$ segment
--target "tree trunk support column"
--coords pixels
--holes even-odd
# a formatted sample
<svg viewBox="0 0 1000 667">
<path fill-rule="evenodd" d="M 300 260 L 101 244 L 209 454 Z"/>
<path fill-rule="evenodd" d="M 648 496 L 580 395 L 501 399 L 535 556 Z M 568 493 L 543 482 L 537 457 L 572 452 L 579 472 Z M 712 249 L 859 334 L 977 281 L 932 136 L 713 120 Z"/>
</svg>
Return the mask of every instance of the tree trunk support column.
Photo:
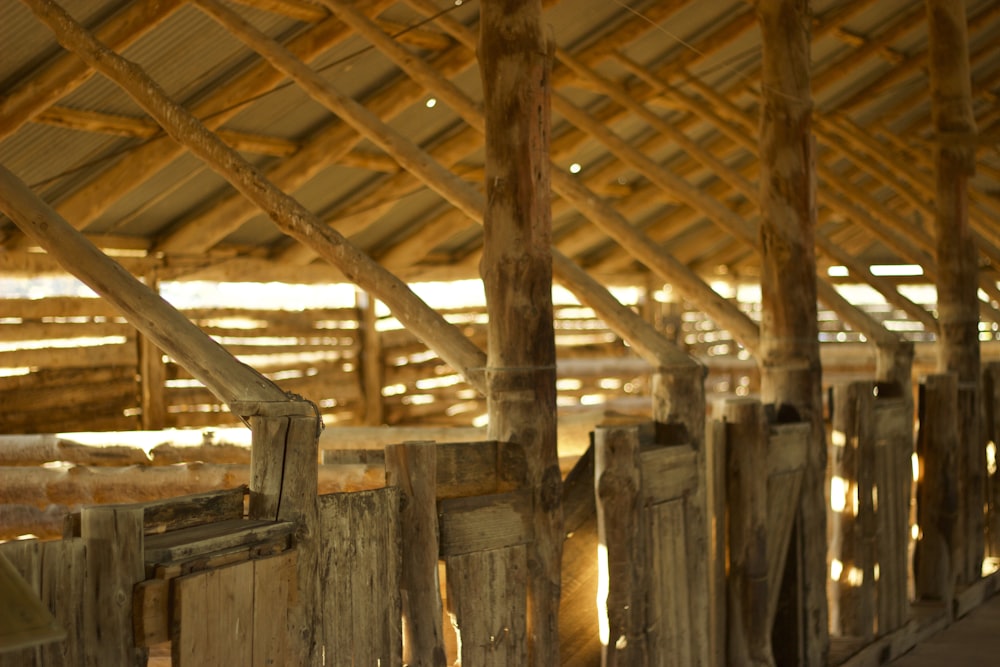
<svg viewBox="0 0 1000 667">
<path fill-rule="evenodd" d="M 979 317 L 977 250 L 968 215 L 968 183 L 975 169 L 976 126 L 972 109 L 965 0 L 927 0 L 932 115 L 937 141 L 935 151 L 936 190 L 935 195 L 937 214 L 935 220 L 939 333 L 939 372 L 957 372 L 959 385 L 959 450 L 957 459 L 959 492 L 962 504 L 958 516 L 957 539 L 962 551 L 954 567 L 958 583 L 971 583 L 980 577 L 983 549 L 984 516 L 985 450 L 980 433 L 977 408 L 981 389 L 978 329 Z"/>
<path fill-rule="evenodd" d="M 487 206 L 481 271 L 486 289 L 489 324 L 488 368 L 486 373 L 490 439 L 521 443 L 527 454 L 529 483 L 534 496 L 534 541 L 528 555 L 529 578 L 528 622 L 530 662 L 537 667 L 559 664 L 558 619 L 562 541 L 561 478 L 558 466 L 556 426 L 555 353 L 552 314 L 551 212 L 549 196 L 550 75 L 552 47 L 542 31 L 540 0 L 484 1 L 481 5 L 479 59 L 484 91 Z"/>
<path fill-rule="evenodd" d="M 762 399 L 780 411 L 791 407 L 813 426 L 797 523 L 798 538 L 793 540 L 787 567 L 802 568 L 785 582 L 796 582 L 779 608 L 795 615 L 777 623 L 803 629 L 800 641 L 793 640 L 794 633 L 786 633 L 774 648 L 778 664 L 825 665 L 829 642 L 826 594 L 826 506 L 824 496 L 826 449 L 822 414 L 821 375 L 817 323 L 817 295 L 815 261 L 815 164 L 811 130 L 811 116 L 808 0 L 756 0 L 756 10 L 761 29 L 763 103 L 760 128 L 761 192 L 762 320 L 759 358 L 762 370 Z"/>
</svg>

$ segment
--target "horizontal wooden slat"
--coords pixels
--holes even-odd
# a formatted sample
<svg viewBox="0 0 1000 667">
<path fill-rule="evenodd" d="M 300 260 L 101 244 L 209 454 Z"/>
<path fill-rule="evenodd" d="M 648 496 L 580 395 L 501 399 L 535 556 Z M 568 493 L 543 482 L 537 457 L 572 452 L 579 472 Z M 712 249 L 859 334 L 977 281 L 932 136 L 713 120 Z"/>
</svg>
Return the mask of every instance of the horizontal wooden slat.
<svg viewBox="0 0 1000 667">
<path fill-rule="evenodd" d="M 687 445 L 668 446 L 641 450 L 640 455 L 643 495 L 646 503 L 653 504 L 679 498 L 697 488 L 698 484 L 697 453 Z"/>
<path fill-rule="evenodd" d="M 144 556 L 146 563 L 166 563 L 196 556 L 205 555 L 237 547 L 260 545 L 284 539 L 295 531 L 295 522 L 277 522 L 271 521 L 233 519 L 194 526 L 165 533 L 150 535 L 145 540 Z"/>
<path fill-rule="evenodd" d="M 442 557 L 508 547 L 528 543 L 532 538 L 531 517 L 531 497 L 528 489 L 502 494 L 444 499 L 439 504 L 440 552 Z"/>
</svg>

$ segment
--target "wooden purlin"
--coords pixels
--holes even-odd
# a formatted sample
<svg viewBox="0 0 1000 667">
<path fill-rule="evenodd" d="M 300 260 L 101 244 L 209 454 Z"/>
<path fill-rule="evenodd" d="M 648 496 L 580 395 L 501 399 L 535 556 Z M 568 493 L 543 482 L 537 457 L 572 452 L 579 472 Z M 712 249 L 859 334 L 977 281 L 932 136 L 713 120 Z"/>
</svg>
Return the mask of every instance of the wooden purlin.
<svg viewBox="0 0 1000 667">
<path fill-rule="evenodd" d="M 0 141 L 13 134 L 19 127 L 47 109 L 59 99 L 67 95 L 89 79 L 95 73 L 91 68 L 70 54 L 60 54 L 33 74 L 29 80 L 0 99 Z M 125 48 L 164 21 L 183 4 L 185 0 L 162 0 L 158 2 L 149 2 L 145 0 L 135 0 L 96 27 L 95 32 L 98 38 L 119 50 Z"/>
</svg>

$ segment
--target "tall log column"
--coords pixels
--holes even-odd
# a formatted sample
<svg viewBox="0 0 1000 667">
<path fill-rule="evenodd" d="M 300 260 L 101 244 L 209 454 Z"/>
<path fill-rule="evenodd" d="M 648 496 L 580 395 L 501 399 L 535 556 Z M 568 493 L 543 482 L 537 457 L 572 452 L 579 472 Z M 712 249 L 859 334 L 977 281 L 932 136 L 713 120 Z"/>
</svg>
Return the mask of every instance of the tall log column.
<svg viewBox="0 0 1000 667">
<path fill-rule="evenodd" d="M 558 619 L 562 541 L 561 482 L 557 456 L 555 354 L 552 314 L 551 212 L 549 195 L 550 83 L 551 52 L 541 24 L 541 0 L 485 0 L 481 4 L 479 59 L 484 92 L 487 206 L 484 221 L 484 248 L 480 268 L 486 290 L 489 325 L 487 388 L 490 439 L 522 443 L 527 454 L 529 483 L 534 495 L 534 540 L 528 559 L 530 663 L 539 667 L 559 664 Z"/>
<path fill-rule="evenodd" d="M 959 438 L 958 473 L 959 495 L 963 503 L 958 519 L 959 542 L 962 552 L 954 566 L 958 583 L 969 583 L 980 576 L 984 530 L 983 503 L 986 460 L 978 424 L 978 402 L 980 394 L 980 355 L 978 335 L 979 303 L 977 292 L 977 250 L 968 215 L 968 182 L 974 173 L 976 127 L 971 105 L 971 90 L 965 0 L 926 0 L 930 47 L 929 54 L 933 122 L 937 140 L 935 152 L 936 192 L 936 216 L 935 221 L 939 333 L 939 371 L 957 373 L 959 384 Z"/>
<path fill-rule="evenodd" d="M 775 658 L 779 664 L 825 665 L 828 642 L 826 594 L 826 514 L 824 494 L 826 451 L 822 414 L 821 369 L 818 339 L 815 249 L 815 172 L 814 147 L 811 134 L 810 55 L 808 0 L 757 0 L 756 7 L 763 47 L 761 83 L 763 104 L 760 127 L 760 187 L 761 225 L 760 229 L 762 309 L 761 342 L 759 354 L 763 402 L 793 408 L 813 426 L 797 522 L 798 532 L 788 566 L 801 569 L 787 581 L 798 581 L 793 594 L 782 607 L 800 615 L 778 625 L 789 628 L 802 627 L 801 641 L 796 641 L 790 632 L 775 632 Z"/>
</svg>

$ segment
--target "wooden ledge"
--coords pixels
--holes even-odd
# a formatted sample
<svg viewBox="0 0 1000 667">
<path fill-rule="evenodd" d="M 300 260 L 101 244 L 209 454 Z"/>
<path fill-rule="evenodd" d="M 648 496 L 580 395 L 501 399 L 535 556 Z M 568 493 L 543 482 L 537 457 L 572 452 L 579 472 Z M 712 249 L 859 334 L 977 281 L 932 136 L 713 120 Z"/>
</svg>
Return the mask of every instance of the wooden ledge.
<svg viewBox="0 0 1000 667">
<path fill-rule="evenodd" d="M 203 556 L 235 548 L 260 546 L 287 538 L 295 531 L 296 523 L 287 521 L 279 521 L 231 519 L 224 521 L 185 528 L 179 530 L 147 536 L 145 540 L 145 560 L 147 564 L 166 564 L 195 557 Z"/>
</svg>

